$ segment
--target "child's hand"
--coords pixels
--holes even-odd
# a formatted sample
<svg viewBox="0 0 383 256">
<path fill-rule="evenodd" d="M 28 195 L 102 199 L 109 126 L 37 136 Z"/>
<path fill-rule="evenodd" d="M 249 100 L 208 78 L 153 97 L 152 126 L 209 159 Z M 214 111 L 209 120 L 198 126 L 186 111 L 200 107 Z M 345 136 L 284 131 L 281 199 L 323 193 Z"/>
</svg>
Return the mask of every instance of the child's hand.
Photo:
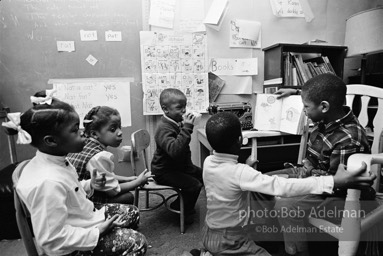
<svg viewBox="0 0 383 256">
<path fill-rule="evenodd" d="M 250 155 L 246 160 L 245 163 L 251 167 L 254 168 L 259 161 L 257 160 L 252 159 Z"/>
<path fill-rule="evenodd" d="M 119 180 L 119 184 L 120 183 L 130 182 L 133 181 L 137 179 L 137 176 L 131 176 L 127 177 L 123 177 L 125 178 Z"/>
<path fill-rule="evenodd" d="M 290 96 L 291 95 L 295 95 L 297 92 L 297 90 L 292 88 L 284 88 L 280 89 L 273 94 L 280 94 L 277 97 L 277 99 L 279 99 Z"/>
<path fill-rule="evenodd" d="M 144 186 L 142 185 L 148 184 L 148 179 L 153 177 L 155 176 L 150 173 L 152 172 L 149 172 L 146 168 L 137 178 L 138 181 L 140 185 L 138 186 Z"/>
<path fill-rule="evenodd" d="M 373 174 L 368 176 L 361 176 L 366 170 L 367 166 L 365 162 L 362 162 L 362 166 L 357 170 L 356 171 L 351 173 L 346 171 L 345 165 L 341 164 L 339 164 L 339 166 L 335 175 L 334 176 L 334 188 L 353 188 L 370 187 L 373 183 L 373 182 L 377 175 Z"/>
<path fill-rule="evenodd" d="M 117 215 L 117 214 L 110 218 L 105 220 L 105 222 L 100 224 L 97 228 L 98 228 L 100 233 L 100 237 L 104 235 L 114 228 L 115 227 L 120 227 L 124 225 L 126 221 L 122 221 L 123 217 L 122 215 Z"/>
<path fill-rule="evenodd" d="M 194 114 L 189 112 L 190 113 L 187 113 L 183 115 L 184 122 L 186 125 L 186 123 L 194 125 L 193 124 L 196 117 L 195 118 Z"/>
<path fill-rule="evenodd" d="M 94 188 L 100 187 L 104 187 L 106 183 L 106 176 L 105 178 L 106 173 L 101 173 L 101 175 L 97 175 L 97 170 L 94 169 L 92 172 L 91 181 L 90 185 Z"/>
</svg>

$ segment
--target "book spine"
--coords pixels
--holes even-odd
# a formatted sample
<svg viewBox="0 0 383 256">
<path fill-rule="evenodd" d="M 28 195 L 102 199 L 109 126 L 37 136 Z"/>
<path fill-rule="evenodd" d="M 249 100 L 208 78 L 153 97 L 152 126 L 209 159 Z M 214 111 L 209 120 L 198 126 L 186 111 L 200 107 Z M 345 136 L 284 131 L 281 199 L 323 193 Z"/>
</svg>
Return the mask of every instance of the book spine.
<svg viewBox="0 0 383 256">
<path fill-rule="evenodd" d="M 292 81 L 293 79 L 292 84 L 294 86 L 298 86 L 298 84 L 297 71 L 295 67 L 293 67 L 292 70 Z"/>
<path fill-rule="evenodd" d="M 334 70 L 332 65 L 331 64 L 331 63 L 328 58 L 327 56 L 325 56 L 321 57 L 325 60 L 324 61 L 327 65 L 329 69 L 332 73 L 336 75 L 335 70 Z"/>
<path fill-rule="evenodd" d="M 306 75 L 302 65 L 301 64 L 299 60 L 299 57 L 296 55 L 294 55 L 292 56 L 294 60 L 295 66 L 297 69 L 298 75 L 300 75 L 302 77 L 303 83 L 307 81 L 308 79 Z"/>
</svg>

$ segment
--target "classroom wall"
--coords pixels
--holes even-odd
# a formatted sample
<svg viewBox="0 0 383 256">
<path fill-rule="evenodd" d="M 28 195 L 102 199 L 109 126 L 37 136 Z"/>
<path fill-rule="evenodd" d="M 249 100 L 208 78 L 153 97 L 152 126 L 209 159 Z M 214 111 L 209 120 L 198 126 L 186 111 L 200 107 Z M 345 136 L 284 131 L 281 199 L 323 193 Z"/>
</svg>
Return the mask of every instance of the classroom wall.
<svg viewBox="0 0 383 256">
<path fill-rule="evenodd" d="M 30 106 L 29 96 L 39 90 L 47 88 L 47 79 L 58 78 L 104 77 L 134 77 L 135 82 L 132 86 L 132 127 L 125 129 L 124 141 L 128 144 L 130 132 L 137 128 L 145 128 L 149 119 L 154 127 L 159 117 L 145 118 L 142 114 L 142 94 L 138 31 L 142 29 L 142 2 L 138 0 L 98 0 L 76 1 L 48 0 L 41 1 L 33 0 L 9 0 L 0 2 L 0 103 L 10 107 L 12 111 L 22 111 Z M 308 0 L 314 15 L 314 20 L 308 23 L 302 18 L 276 18 L 271 11 L 269 0 L 229 0 L 229 8 L 220 32 L 207 28 L 209 57 L 226 58 L 235 58 L 248 57 L 248 50 L 229 48 L 229 22 L 224 22 L 237 18 L 254 20 L 262 22 L 262 48 L 278 43 L 301 43 L 314 39 L 321 39 L 336 45 L 343 45 L 346 19 L 353 14 L 382 4 L 382 0 L 365 1 L 361 0 Z M 91 29 L 95 27 L 100 32 L 105 31 L 105 23 L 107 28 L 120 30 L 129 36 L 122 46 L 118 44 L 110 44 L 100 41 L 86 44 L 75 39 L 74 33 L 81 29 Z M 30 14 L 42 12 L 46 14 L 56 8 L 61 8 L 64 13 L 71 13 L 67 3 L 79 4 L 76 12 L 84 12 L 96 7 L 98 14 L 93 17 L 81 18 L 76 26 L 76 20 L 72 19 L 67 25 L 54 26 L 36 14 Z M 258 75 L 253 77 L 253 92 L 262 92 L 263 76 L 263 52 L 259 49 L 251 50 L 251 55 L 258 58 Z M 75 54 L 60 54 L 55 51 L 55 45 L 48 44 L 48 40 L 75 40 L 78 45 Z M 220 95 L 217 100 L 221 102 L 253 101 L 253 95 Z M 18 155 L 20 160 L 32 157 L 35 150 L 28 146 L 18 146 Z M 199 149 L 195 132 L 191 144 L 194 163 L 199 164 Z M 82 60 L 90 53 L 99 57 L 100 63 L 93 68 Z M 7 162 L 6 146 L 1 138 L 0 143 L 0 160 L 2 164 Z M 113 17 L 118 20 L 118 16 L 113 16 L 113 12 L 121 13 L 128 21 L 119 25 L 122 21 L 112 23 Z M 348 67 L 356 64 L 358 60 L 346 60 L 345 79 L 349 73 Z M 197 128 L 202 128 L 209 116 L 205 113 L 201 123 Z M 212 1 L 213 0 L 205 0 L 205 14 Z M 102 11 L 106 12 L 111 18 L 104 20 Z M 54 9 L 50 10 L 43 5 L 48 5 Z M 38 20 L 35 24 L 31 17 Z M 31 39 L 32 31 L 35 37 Z M 41 37 L 36 37 L 40 33 Z"/>
<path fill-rule="evenodd" d="M 229 8 L 225 19 L 229 20 L 238 18 L 258 21 L 262 23 L 262 49 L 277 43 L 294 43 L 298 44 L 315 39 L 321 39 L 326 41 L 333 45 L 343 45 L 345 31 L 346 19 L 355 13 L 381 5 L 383 1 L 343 0 L 328 0 L 324 1 L 308 0 L 314 15 L 314 19 L 310 22 L 306 22 L 304 18 L 278 18 L 273 15 L 268 0 L 229 0 Z M 207 29 L 208 39 L 208 52 L 210 57 L 232 58 L 243 57 L 248 54 L 242 49 L 231 49 L 228 47 L 229 43 L 229 24 L 225 22 L 219 32 L 212 29 Z M 253 57 L 257 57 L 258 61 L 259 75 L 253 77 L 253 88 L 254 92 L 262 92 L 263 80 L 263 59 L 264 55 L 262 50 L 256 49 L 252 51 Z M 248 101 L 254 104 L 254 99 L 253 95 L 219 95 L 218 102 Z M 351 59 L 346 59 L 345 64 L 344 80 L 355 71 L 350 68 L 360 65 L 360 59 L 355 58 Z M 197 139 L 194 133 L 192 143 L 192 153 L 194 162 L 199 164 L 199 148 Z M 202 127 L 209 116 L 205 114 L 203 121 L 198 127 Z"/>
</svg>

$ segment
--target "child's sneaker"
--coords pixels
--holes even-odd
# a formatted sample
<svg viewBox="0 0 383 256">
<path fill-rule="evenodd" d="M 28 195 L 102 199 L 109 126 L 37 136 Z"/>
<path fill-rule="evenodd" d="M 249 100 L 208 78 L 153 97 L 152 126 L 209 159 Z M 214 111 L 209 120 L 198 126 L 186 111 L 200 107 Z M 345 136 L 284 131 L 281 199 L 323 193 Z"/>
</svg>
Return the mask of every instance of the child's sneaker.
<svg viewBox="0 0 383 256">
<path fill-rule="evenodd" d="M 197 249 L 193 249 L 189 252 L 194 256 L 212 256 L 212 254 L 204 249 L 199 250 Z"/>
</svg>

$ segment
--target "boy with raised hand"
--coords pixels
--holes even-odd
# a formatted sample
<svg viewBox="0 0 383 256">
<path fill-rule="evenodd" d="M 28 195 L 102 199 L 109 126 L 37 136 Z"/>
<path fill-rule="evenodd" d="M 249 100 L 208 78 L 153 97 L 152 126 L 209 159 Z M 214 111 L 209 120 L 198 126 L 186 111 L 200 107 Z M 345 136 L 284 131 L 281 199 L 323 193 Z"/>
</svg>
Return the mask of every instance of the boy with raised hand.
<svg viewBox="0 0 383 256">
<path fill-rule="evenodd" d="M 183 92 L 177 89 L 169 88 L 162 91 L 160 95 L 160 104 L 164 114 L 157 126 L 155 134 L 156 149 L 151 164 L 151 170 L 155 180 L 160 184 L 180 188 L 184 201 L 185 215 L 185 223 L 190 225 L 193 221 L 193 214 L 196 212 L 194 208 L 198 198 L 202 185 L 202 169 L 192 164 L 190 147 L 189 146 L 196 116 L 194 114 L 186 112 L 187 99 Z M 180 203 L 178 198 L 169 205 L 174 210 L 180 210 Z"/>
<path fill-rule="evenodd" d="M 347 173 L 343 164 L 339 165 L 336 174 L 332 176 L 311 177 L 303 179 L 288 179 L 276 176 L 265 175 L 246 164 L 238 163 L 238 157 L 242 143 L 242 135 L 240 123 L 238 117 L 231 113 L 221 112 L 210 117 L 206 124 L 206 134 L 208 142 L 214 150 L 212 155 L 208 156 L 205 160 L 203 168 L 203 179 L 205 187 L 207 200 L 207 211 L 202 234 L 202 239 L 205 249 L 215 255 L 270 255 L 267 251 L 250 239 L 244 227 L 248 222 L 248 218 L 243 218 L 242 213 L 248 211 L 248 201 L 249 191 L 271 195 L 287 197 L 310 194 L 333 193 L 333 188 L 347 187 L 355 185 L 364 186 L 370 186 L 376 176 L 363 177 L 359 176 L 366 168 L 365 163 L 356 174 Z"/>
</svg>

